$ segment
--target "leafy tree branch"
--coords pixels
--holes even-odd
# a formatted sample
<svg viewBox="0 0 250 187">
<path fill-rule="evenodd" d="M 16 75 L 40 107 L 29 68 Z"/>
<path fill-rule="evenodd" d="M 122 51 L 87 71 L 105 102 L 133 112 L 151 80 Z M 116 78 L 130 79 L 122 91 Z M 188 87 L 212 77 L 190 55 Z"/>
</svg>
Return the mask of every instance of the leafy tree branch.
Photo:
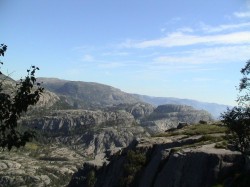
<svg viewBox="0 0 250 187">
<path fill-rule="evenodd" d="M 22 133 L 17 130 L 18 125 L 18 121 L 23 113 L 27 112 L 29 106 L 35 105 L 38 101 L 40 97 L 41 93 L 43 93 L 44 88 L 38 83 L 36 81 L 35 73 L 40 69 L 35 66 L 31 66 L 27 71 L 27 75 L 24 79 L 20 79 L 20 82 L 16 84 L 15 90 L 11 93 L 7 93 L 3 88 L 3 86 L 5 79 L 2 80 L 0 84 L 0 147 L 4 148 L 8 148 L 8 151 L 14 147 L 18 147 L 23 146 L 34 137 L 35 134 L 34 131 L 29 130 Z M 7 46 L 1 43 L 0 48 L 0 56 L 4 56 L 7 49 Z M 3 62 L 0 63 L 3 65 Z"/>
</svg>

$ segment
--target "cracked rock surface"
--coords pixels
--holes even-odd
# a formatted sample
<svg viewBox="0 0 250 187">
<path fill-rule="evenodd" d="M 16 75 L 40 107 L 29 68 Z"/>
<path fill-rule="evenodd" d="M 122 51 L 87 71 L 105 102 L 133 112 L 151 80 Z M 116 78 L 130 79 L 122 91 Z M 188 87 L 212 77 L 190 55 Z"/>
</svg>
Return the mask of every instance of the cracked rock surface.
<svg viewBox="0 0 250 187">
<path fill-rule="evenodd" d="M 28 143 L 26 147 L 18 150 L 11 150 L 10 152 L 6 150 L 0 152 L 0 186 L 63 186 L 67 185 L 70 180 L 73 173 L 77 171 L 77 168 L 81 166 L 83 162 L 84 158 L 76 151 L 62 145 L 38 145 L 34 143 Z"/>
</svg>

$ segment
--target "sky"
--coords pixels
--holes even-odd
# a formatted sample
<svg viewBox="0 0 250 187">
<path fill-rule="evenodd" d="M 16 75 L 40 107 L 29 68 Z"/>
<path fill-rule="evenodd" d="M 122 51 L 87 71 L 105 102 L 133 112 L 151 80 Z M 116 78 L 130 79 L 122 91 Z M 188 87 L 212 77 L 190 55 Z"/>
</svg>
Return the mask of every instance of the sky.
<svg viewBox="0 0 250 187">
<path fill-rule="evenodd" d="M 0 43 L 5 43 L 8 47 L 5 57 L 0 59 L 5 64 L 1 68 L 2 72 L 10 75 L 14 80 L 26 76 L 26 70 L 32 65 L 38 66 L 41 70 L 35 75 L 39 77 L 54 77 L 69 80 L 103 83 L 120 89 L 125 92 L 142 94 L 151 96 L 185 98 L 208 102 L 235 105 L 238 92 L 236 88 L 241 77 L 240 70 L 250 58 L 250 0 L 212 0 L 206 1 L 192 0 L 58 0 L 0 0 Z"/>
</svg>

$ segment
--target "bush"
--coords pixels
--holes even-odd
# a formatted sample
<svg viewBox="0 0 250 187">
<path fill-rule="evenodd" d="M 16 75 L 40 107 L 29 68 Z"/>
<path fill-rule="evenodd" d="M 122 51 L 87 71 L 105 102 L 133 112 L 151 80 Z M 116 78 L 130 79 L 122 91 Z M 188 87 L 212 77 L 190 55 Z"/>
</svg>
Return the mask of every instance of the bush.
<svg viewBox="0 0 250 187">
<path fill-rule="evenodd" d="M 96 180 L 95 171 L 92 170 L 88 173 L 87 178 L 87 183 L 88 187 L 94 187 L 97 179 Z"/>
<path fill-rule="evenodd" d="M 120 186 L 133 186 L 132 184 L 135 182 L 136 178 L 136 177 L 144 166 L 145 166 L 146 162 L 146 155 L 137 151 L 129 150 L 127 153 L 126 162 L 123 167 L 124 175 L 124 176 L 120 181 Z"/>
<path fill-rule="evenodd" d="M 39 68 L 35 66 L 31 66 L 31 68 L 27 70 L 28 75 L 24 79 L 20 79 L 20 82 L 17 83 L 12 93 L 8 93 L 8 90 L 3 86 L 5 82 L 8 78 L 8 76 L 4 76 L 0 70 L 0 80 L 0 147 L 4 148 L 8 148 L 9 151 L 14 147 L 18 148 L 25 145 L 28 142 L 34 137 L 34 131 L 29 130 L 22 133 L 17 129 L 19 126 L 18 121 L 24 113 L 26 113 L 30 106 L 35 105 L 38 101 L 44 89 L 39 85 L 41 84 L 36 82 L 35 73 Z M 1 44 L 0 47 L 0 57 L 4 55 L 7 49 L 7 45 Z M 3 64 L 0 60 L 1 66 Z"/>
<path fill-rule="evenodd" d="M 250 110 L 249 106 L 250 98 L 250 79 L 248 76 L 250 73 L 250 59 L 246 64 L 244 68 L 241 69 L 241 74 L 242 72 L 243 77 L 240 81 L 239 87 L 238 88 L 241 93 L 243 91 L 244 95 L 242 95 L 238 96 L 237 103 L 238 101 L 238 106 L 231 109 L 228 109 L 226 112 L 221 115 L 222 121 L 228 128 L 231 135 L 231 142 L 235 147 L 238 150 L 245 154 L 249 151 L 250 145 Z"/>
<path fill-rule="evenodd" d="M 207 124 L 207 121 L 201 120 L 198 122 L 201 124 Z"/>
<path fill-rule="evenodd" d="M 231 134 L 231 142 L 237 150 L 243 153 L 247 153 L 245 152 L 249 151 L 250 145 L 250 108 L 236 107 L 232 108 L 234 109 L 229 110 L 229 109 L 221 116 L 222 118 L 222 122 L 227 126 L 229 130 L 229 134 Z"/>
</svg>

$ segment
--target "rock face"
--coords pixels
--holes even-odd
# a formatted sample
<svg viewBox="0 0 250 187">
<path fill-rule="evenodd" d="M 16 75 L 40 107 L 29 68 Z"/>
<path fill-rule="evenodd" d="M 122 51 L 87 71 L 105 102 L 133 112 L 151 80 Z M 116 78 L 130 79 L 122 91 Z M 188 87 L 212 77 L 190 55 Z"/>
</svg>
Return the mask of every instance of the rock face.
<svg viewBox="0 0 250 187">
<path fill-rule="evenodd" d="M 153 112 L 155 108 L 151 105 L 146 103 L 137 103 L 129 104 L 124 103 L 122 104 L 121 104 L 108 108 L 108 110 L 115 111 L 120 110 L 124 110 L 133 115 L 134 118 L 139 122 L 144 118 L 148 116 Z"/>
<path fill-rule="evenodd" d="M 143 127 L 139 126 L 135 121 L 133 115 L 123 110 L 119 110 L 114 112 L 95 111 L 83 110 L 62 110 L 60 111 L 54 111 L 49 115 L 42 117 L 26 117 L 22 122 L 24 126 L 35 129 L 39 130 L 45 133 L 49 133 L 48 139 L 63 143 L 70 146 L 74 147 L 74 149 L 78 149 L 82 154 L 86 156 L 95 157 L 96 155 L 104 153 L 106 150 L 113 149 L 121 147 L 126 147 L 133 139 L 144 136 L 149 136 L 146 132 Z"/>
<path fill-rule="evenodd" d="M 50 134 L 55 138 L 47 137 L 50 139 L 55 139 L 55 140 L 74 147 L 82 151 L 85 156 L 90 155 L 95 156 L 104 152 L 110 149 L 115 149 L 121 147 L 125 147 L 134 139 L 149 135 L 146 131 L 153 133 L 159 133 L 171 128 L 176 128 L 180 121 L 188 123 L 195 123 L 201 120 L 211 120 L 210 116 L 207 112 L 194 110 L 192 107 L 175 105 L 168 105 L 160 106 L 155 109 L 149 105 L 141 103 L 134 104 L 121 104 L 114 107 L 107 108 L 105 111 L 98 110 L 94 111 L 78 109 L 79 110 L 53 110 L 45 115 L 38 116 L 36 115 L 29 117 L 23 118 L 23 124 L 30 128 L 39 130 Z"/>
<path fill-rule="evenodd" d="M 220 178 L 223 179 L 227 178 L 233 171 L 236 172 L 241 170 L 244 165 L 244 158 L 240 153 L 222 149 L 215 149 L 213 144 L 203 146 L 194 148 L 185 148 L 180 151 L 173 151 L 173 148 L 187 144 L 187 141 L 183 140 L 175 142 L 171 142 L 160 144 L 153 144 L 144 140 L 144 143 L 140 143 L 131 150 L 136 154 L 132 158 L 130 153 L 131 149 L 126 149 L 110 158 L 110 163 L 106 164 L 101 167 L 97 167 L 90 164 L 85 164 L 73 177 L 69 185 L 70 186 L 85 186 L 89 181 L 88 174 L 93 171 L 95 175 L 95 186 L 106 187 L 119 186 L 159 187 L 163 186 L 184 187 L 198 187 L 202 186 L 209 187 L 215 185 Z M 142 162 L 143 158 L 145 158 L 147 162 Z M 136 169 L 137 173 L 133 173 Z"/>
<path fill-rule="evenodd" d="M 61 99 L 54 93 L 47 90 L 45 90 L 40 96 L 40 98 L 36 106 L 32 106 L 33 109 L 36 108 L 46 107 L 47 108 L 52 106 Z M 9 77 L 2 74 L 1 76 L 0 74 L 0 82 L 3 81 L 2 83 L 3 87 L 3 91 L 9 94 L 10 94 L 16 90 L 16 86 L 18 82 L 14 80 Z"/>
<path fill-rule="evenodd" d="M 201 120 L 205 121 L 209 121 L 213 120 L 212 116 L 207 112 L 203 110 L 196 110 L 192 107 L 191 106 L 179 105 L 168 104 L 166 105 L 161 105 L 156 108 L 151 114 L 143 119 L 141 124 L 146 128 L 152 133 L 159 133 L 167 130 L 172 128 L 176 128 L 180 122 L 184 122 L 190 124 L 198 123 Z"/>
<path fill-rule="evenodd" d="M 36 117 L 30 118 L 28 117 L 22 121 L 27 126 L 41 130 L 53 132 L 57 133 L 58 132 L 68 134 L 72 131 L 78 131 L 80 134 L 80 130 L 84 130 L 94 128 L 100 128 L 105 125 L 106 126 L 112 126 L 116 125 L 123 126 L 129 126 L 135 121 L 132 115 L 124 111 L 109 112 L 105 112 L 98 110 L 99 111 L 81 110 L 60 110 L 51 112 L 49 115 L 42 117 Z"/>
<path fill-rule="evenodd" d="M 3 187 L 11 186 L 15 187 L 20 186 L 65 186 L 68 184 L 73 173 L 77 171 L 77 167 L 80 167 L 83 163 L 83 157 L 75 150 L 73 150 L 62 145 L 55 144 L 51 145 L 42 146 L 38 144 L 31 143 L 24 148 L 18 150 L 6 151 L 0 151 L 0 186 Z"/>
<path fill-rule="evenodd" d="M 233 167 L 237 168 L 239 166 L 232 166 L 235 164 L 241 164 L 242 160 L 239 155 L 222 153 L 209 153 L 202 151 L 197 151 L 193 152 L 179 153 L 172 154 L 168 157 L 168 161 L 163 167 L 161 171 L 158 174 L 155 180 L 154 186 L 186 186 L 191 186 L 195 187 L 201 186 L 205 186 L 209 187 L 216 183 L 217 178 L 221 175 L 228 173 L 233 169 Z M 150 185 L 144 185 L 145 183 L 142 179 L 141 186 L 145 187 Z M 153 182 L 152 180 L 148 182 Z"/>
<path fill-rule="evenodd" d="M 61 99 L 55 94 L 55 93 L 47 91 L 44 91 L 41 95 L 39 100 L 37 104 L 36 103 L 36 107 L 44 107 L 48 108 L 52 106 Z"/>
</svg>

